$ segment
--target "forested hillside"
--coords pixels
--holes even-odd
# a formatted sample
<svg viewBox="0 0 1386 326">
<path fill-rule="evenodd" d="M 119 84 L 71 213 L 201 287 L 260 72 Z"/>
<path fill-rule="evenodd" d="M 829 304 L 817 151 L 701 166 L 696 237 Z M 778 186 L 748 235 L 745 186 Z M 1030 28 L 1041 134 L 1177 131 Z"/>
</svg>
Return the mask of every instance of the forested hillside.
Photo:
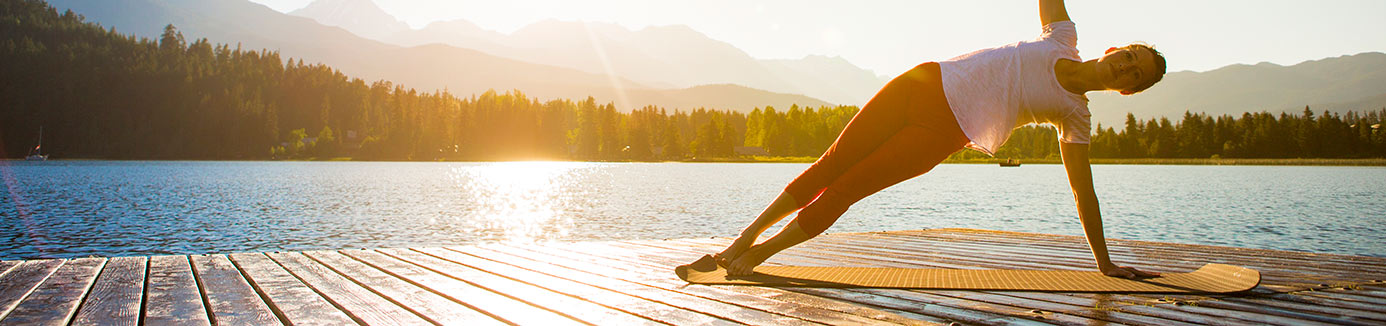
<svg viewBox="0 0 1386 326">
<path fill-rule="evenodd" d="M 345 75 L 329 66 L 281 58 L 277 52 L 186 39 L 170 24 L 158 40 L 138 39 L 88 23 L 70 12 L 60 14 L 38 0 L 0 1 L 0 97 L 0 157 L 19 158 L 34 146 L 42 126 L 44 151 L 58 158 L 132 159 L 249 159 L 350 157 L 358 159 L 411 160 L 503 160 L 526 159 L 621 160 L 678 160 L 734 157 L 738 146 L 761 147 L 773 156 L 817 156 L 823 152 L 859 108 L 850 106 L 807 108 L 760 108 L 746 114 L 712 108 L 686 111 L 647 107 L 626 113 L 592 99 L 539 101 L 518 90 L 457 95 L 446 92 L 422 92 L 387 81 L 370 82 Z M 1348 158 L 1386 156 L 1386 141 L 1379 126 L 1386 111 L 1317 115 L 1307 108 L 1302 115 L 1250 113 L 1237 117 L 1188 114 L 1181 121 L 1139 120 L 1129 114 L 1123 129 L 1098 126 L 1094 131 L 1094 157 L 1283 157 Z M 1058 157 L 1053 128 L 1032 126 L 1019 129 L 997 156 L 1017 158 Z M 978 156 L 977 152 L 963 152 L 956 156 Z"/>
</svg>

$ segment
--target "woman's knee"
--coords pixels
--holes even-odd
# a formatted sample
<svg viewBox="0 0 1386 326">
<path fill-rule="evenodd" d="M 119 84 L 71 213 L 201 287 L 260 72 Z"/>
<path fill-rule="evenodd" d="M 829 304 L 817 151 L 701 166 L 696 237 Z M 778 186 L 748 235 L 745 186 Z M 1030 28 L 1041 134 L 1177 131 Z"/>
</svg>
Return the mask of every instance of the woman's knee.
<svg viewBox="0 0 1386 326">
<path fill-rule="evenodd" d="M 812 236 L 816 235 L 824 231 L 832 225 L 842 216 L 854 201 L 850 196 L 843 194 L 840 189 L 830 187 L 822 192 L 813 202 L 803 208 L 795 219 L 806 233 Z"/>
</svg>

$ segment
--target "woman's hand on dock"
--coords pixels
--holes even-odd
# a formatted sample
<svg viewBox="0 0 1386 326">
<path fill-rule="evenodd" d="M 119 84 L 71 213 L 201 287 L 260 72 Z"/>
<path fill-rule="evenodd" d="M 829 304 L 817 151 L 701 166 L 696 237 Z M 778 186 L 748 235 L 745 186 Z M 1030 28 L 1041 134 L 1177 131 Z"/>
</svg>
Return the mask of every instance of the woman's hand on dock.
<svg viewBox="0 0 1386 326">
<path fill-rule="evenodd" d="M 1105 265 L 1100 265 L 1099 269 L 1105 276 L 1128 278 L 1138 278 L 1155 277 L 1160 275 L 1159 273 L 1142 271 L 1132 267 L 1122 266 L 1118 266 L 1114 264 L 1109 264 Z"/>
</svg>

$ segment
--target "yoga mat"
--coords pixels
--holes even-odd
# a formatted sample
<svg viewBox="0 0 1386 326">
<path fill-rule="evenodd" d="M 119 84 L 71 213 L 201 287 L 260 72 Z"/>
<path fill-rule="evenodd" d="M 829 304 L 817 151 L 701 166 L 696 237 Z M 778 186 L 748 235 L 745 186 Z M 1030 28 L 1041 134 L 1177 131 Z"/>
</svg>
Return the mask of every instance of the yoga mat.
<svg viewBox="0 0 1386 326">
<path fill-rule="evenodd" d="M 846 287 L 975 290 L 1124 293 L 1227 293 L 1249 290 L 1260 283 L 1259 271 L 1237 266 L 1210 263 L 1190 273 L 1163 273 L 1158 277 L 1129 279 L 1106 276 L 1097 271 L 918 269 L 898 268 L 773 266 L 759 266 L 754 269 L 755 273 L 747 276 L 730 276 L 708 255 L 689 265 L 678 266 L 675 271 L 680 278 L 688 282 L 699 284 L 779 286 L 798 287 Z"/>
</svg>

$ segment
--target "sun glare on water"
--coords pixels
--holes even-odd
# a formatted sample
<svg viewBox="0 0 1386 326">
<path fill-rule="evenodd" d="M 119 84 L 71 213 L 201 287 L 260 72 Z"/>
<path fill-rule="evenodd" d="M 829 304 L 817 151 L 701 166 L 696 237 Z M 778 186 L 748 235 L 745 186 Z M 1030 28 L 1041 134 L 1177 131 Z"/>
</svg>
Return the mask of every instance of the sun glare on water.
<svg viewBox="0 0 1386 326">
<path fill-rule="evenodd" d="M 458 186 L 473 194 L 469 199 L 473 207 L 468 208 L 470 212 L 460 222 L 467 224 L 463 229 L 487 242 L 515 242 L 526 243 L 566 237 L 573 221 L 563 215 L 564 199 L 563 192 L 573 180 L 574 172 L 588 167 L 586 163 L 563 162 L 501 162 L 477 166 L 455 167 L 451 173 Z"/>
</svg>

